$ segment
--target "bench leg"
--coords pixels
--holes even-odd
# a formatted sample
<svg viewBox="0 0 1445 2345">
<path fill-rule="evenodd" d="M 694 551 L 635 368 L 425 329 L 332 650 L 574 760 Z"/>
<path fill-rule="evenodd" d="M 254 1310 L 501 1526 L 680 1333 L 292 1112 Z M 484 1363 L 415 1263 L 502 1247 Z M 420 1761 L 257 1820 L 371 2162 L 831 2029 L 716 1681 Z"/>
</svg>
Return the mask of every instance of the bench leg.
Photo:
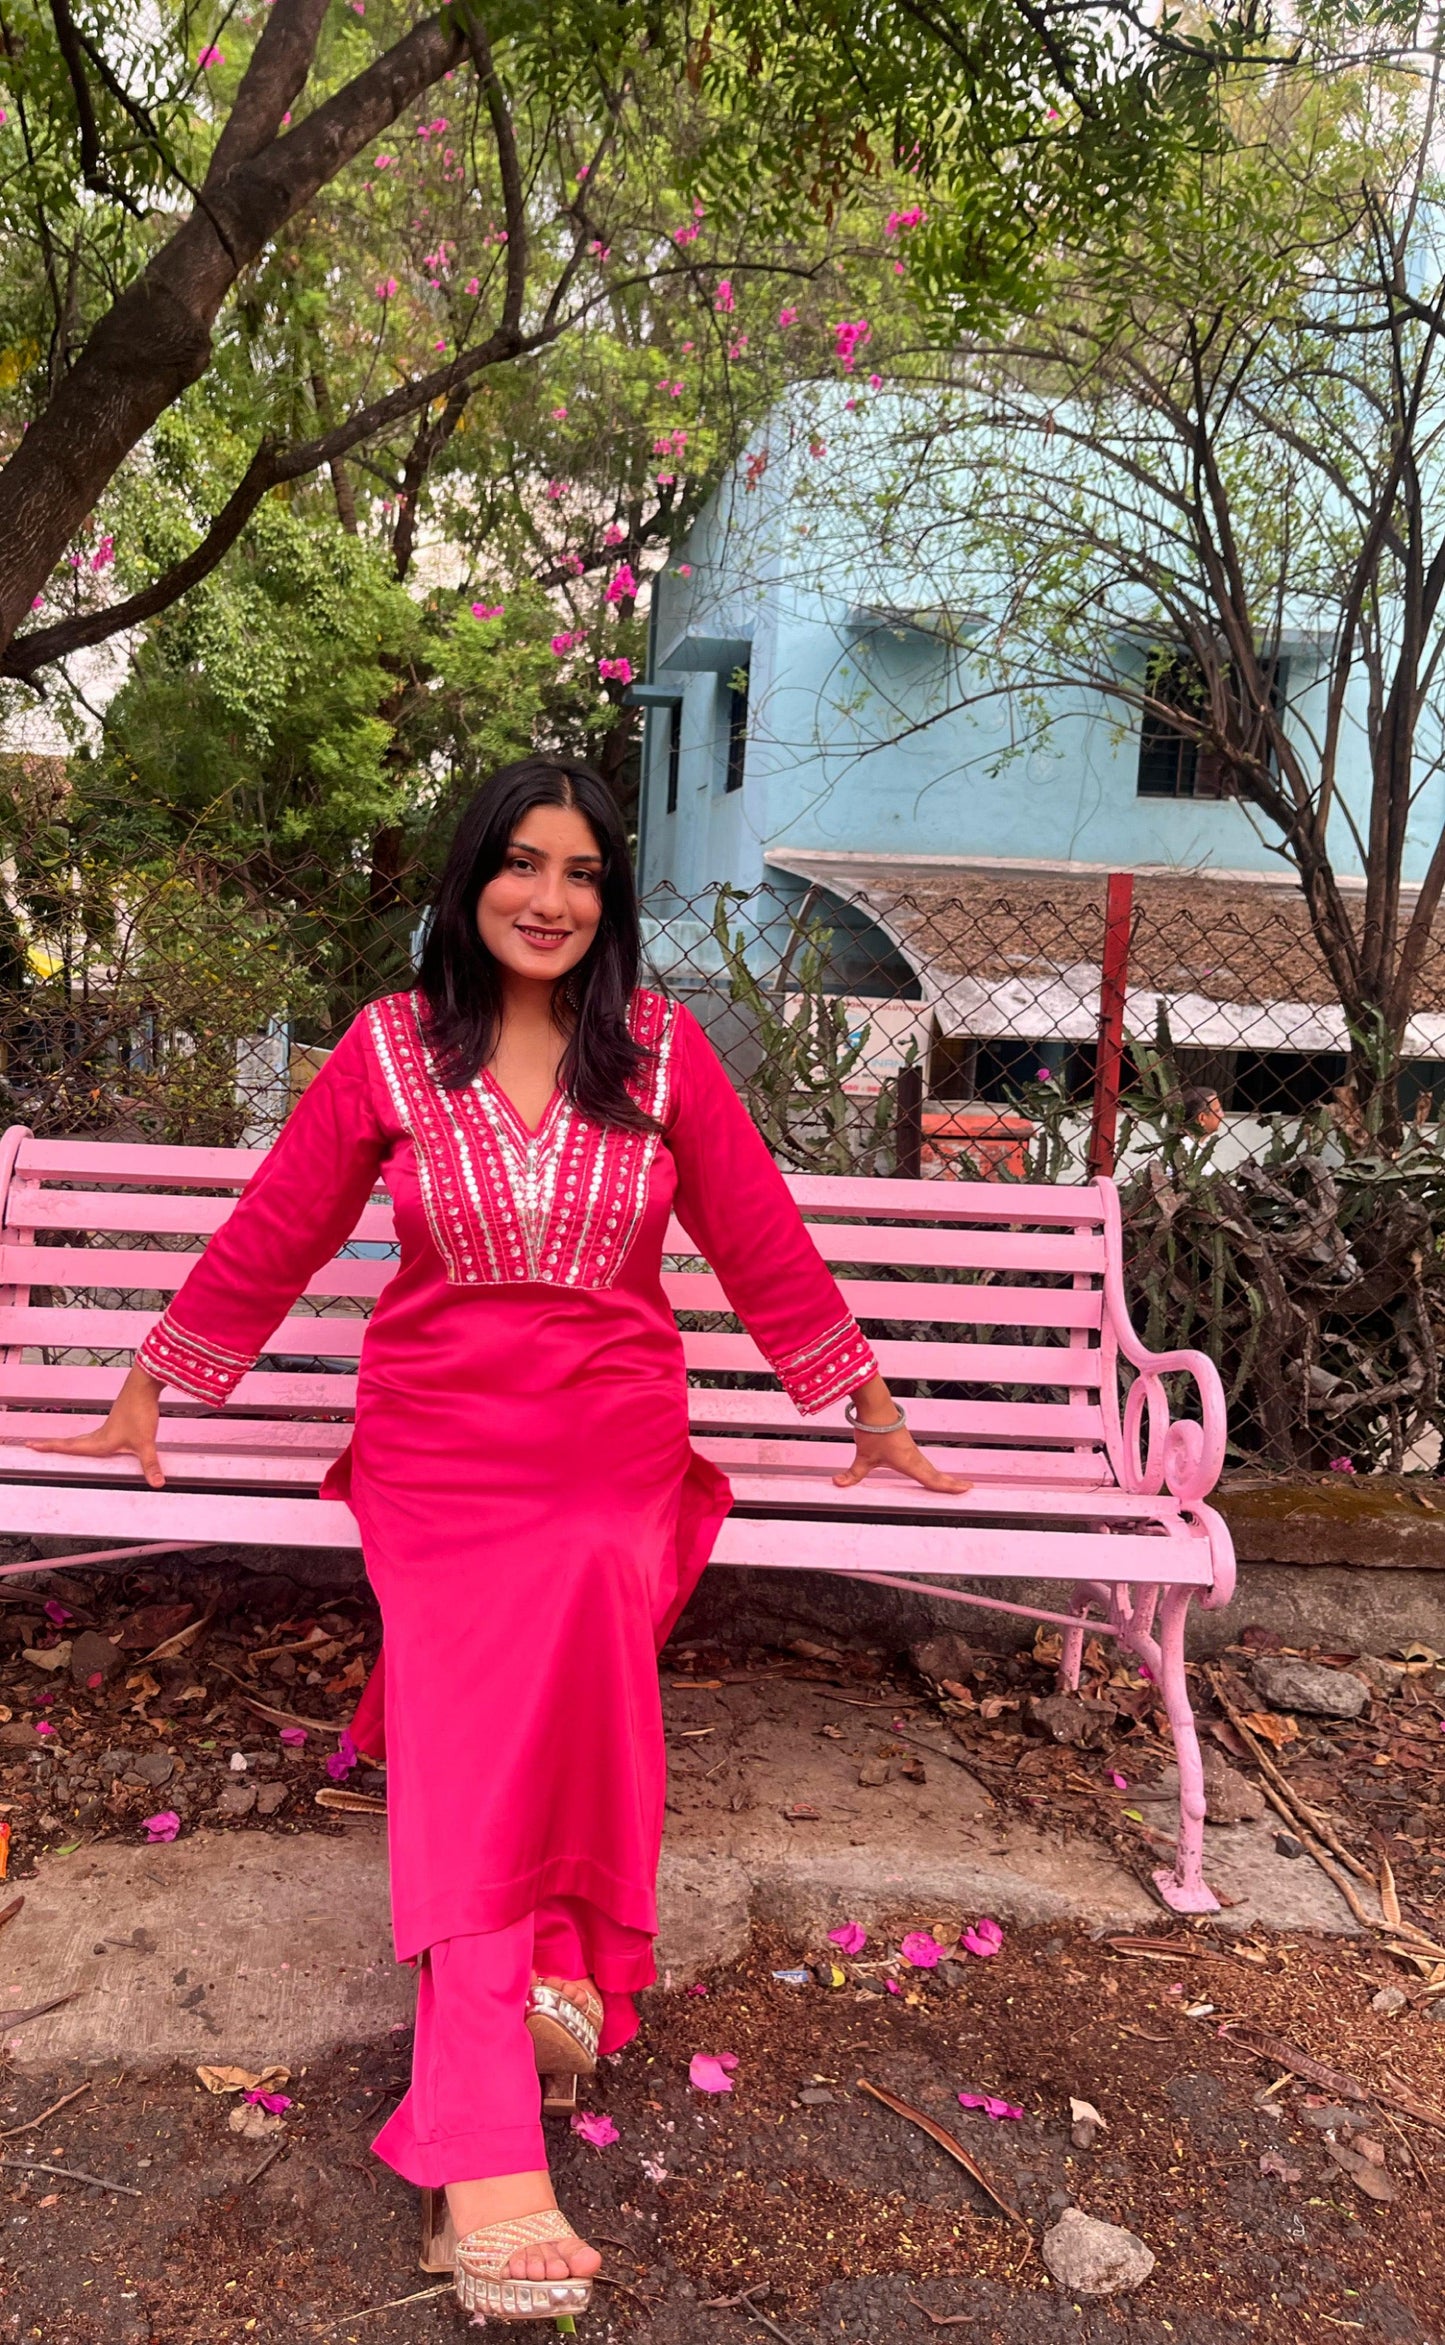
<svg viewBox="0 0 1445 2345">
<path fill-rule="evenodd" d="M 1111 1608 L 1109 1588 L 1102 1583 L 1081 1582 L 1075 1584 L 1070 1599 L 1070 1613 L 1079 1617 L 1080 1626 L 1064 1629 L 1056 1685 L 1060 1693 L 1077 1693 L 1080 1680 L 1084 1644 L 1090 1625 L 1087 1608 L 1094 1603 L 1104 1617 L 1098 1625 L 1112 1634 L 1108 1619 Z"/>
<path fill-rule="evenodd" d="M 1192 1590 L 1170 1587 L 1162 1597 L 1158 1630 L 1160 1688 L 1171 1727 L 1180 1778 L 1180 1812 L 1175 1866 L 1158 1870 L 1152 1876 L 1163 1902 L 1175 1912 L 1189 1914 L 1219 1912 L 1219 1902 L 1205 1882 L 1202 1869 L 1203 1835 L 1206 1807 L 1201 1753 L 1187 1685 L 1184 1658 L 1184 1631 Z"/>
</svg>

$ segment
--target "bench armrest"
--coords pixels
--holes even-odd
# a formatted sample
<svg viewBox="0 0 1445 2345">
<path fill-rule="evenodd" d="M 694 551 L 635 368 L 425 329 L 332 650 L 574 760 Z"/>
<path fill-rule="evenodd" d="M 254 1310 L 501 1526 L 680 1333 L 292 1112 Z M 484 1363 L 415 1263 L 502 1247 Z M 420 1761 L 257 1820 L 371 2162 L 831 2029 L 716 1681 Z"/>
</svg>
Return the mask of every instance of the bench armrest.
<svg viewBox="0 0 1445 2345">
<path fill-rule="evenodd" d="M 1224 1391 L 1219 1371 L 1208 1355 L 1193 1348 L 1154 1353 L 1142 1342 L 1130 1319 L 1123 1283 L 1122 1229 L 1117 1187 L 1111 1179 L 1100 1179 L 1095 1184 L 1102 1198 L 1105 1241 L 1104 1309 L 1101 1336 L 1105 1365 L 1100 1396 L 1109 1451 L 1121 1489 L 1153 1496 L 1165 1489 L 1182 1502 L 1201 1502 L 1215 1488 L 1224 1466 L 1227 1423 Z M 1201 1419 L 1171 1419 L 1164 1377 L 1174 1374 L 1192 1375 L 1199 1390 Z M 1117 1364 L 1120 1358 L 1137 1371 L 1121 1410 Z"/>
</svg>

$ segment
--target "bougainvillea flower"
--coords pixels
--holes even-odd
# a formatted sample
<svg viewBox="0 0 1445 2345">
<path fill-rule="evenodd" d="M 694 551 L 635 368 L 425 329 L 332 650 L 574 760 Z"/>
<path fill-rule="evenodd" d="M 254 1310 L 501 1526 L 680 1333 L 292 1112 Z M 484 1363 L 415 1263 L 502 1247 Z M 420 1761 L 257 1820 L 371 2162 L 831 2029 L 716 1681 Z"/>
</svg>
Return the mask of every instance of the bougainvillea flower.
<svg viewBox="0 0 1445 2345">
<path fill-rule="evenodd" d="M 738 2056 L 730 2053 L 715 2055 L 697 2053 L 692 2056 L 689 2066 L 689 2082 L 695 2090 L 716 2094 L 733 2092 L 734 2086 L 730 2072 L 738 2067 Z"/>
<path fill-rule="evenodd" d="M 928 1969 L 935 1968 L 942 1957 L 944 1950 L 930 1932 L 924 1931 L 909 1932 L 902 1940 L 900 1949 L 903 1959 L 915 1968 Z"/>
<path fill-rule="evenodd" d="M 991 1958 L 1001 1950 L 1004 1942 L 1004 1934 L 997 1921 L 989 1917 L 984 1917 L 972 1928 L 961 1934 L 960 1944 L 967 1952 L 981 1959 Z"/>
<path fill-rule="evenodd" d="M 920 224 L 925 216 L 921 207 L 913 207 L 905 211 L 895 211 L 888 215 L 885 232 L 891 237 Z"/>
<path fill-rule="evenodd" d="M 613 681 L 626 686 L 632 682 L 633 672 L 630 660 L 624 656 L 600 658 L 598 662 L 598 677 L 602 682 Z"/>
<path fill-rule="evenodd" d="M 1129 1787 L 1128 1780 L 1121 1772 L 1113 1771 L 1110 1778 L 1113 1786 L 1120 1791 L 1127 1791 Z"/>
<path fill-rule="evenodd" d="M 334 1781 L 340 1781 L 358 1765 L 360 1754 L 349 1730 L 343 1730 L 339 1740 L 338 1750 L 328 1757 L 326 1764 L 328 1776 Z"/>
<path fill-rule="evenodd" d="M 779 310 L 777 321 L 779 327 L 785 329 L 796 323 L 799 313 L 796 307 L 785 306 Z"/>
<path fill-rule="evenodd" d="M 54 1625 L 62 1626 L 75 1616 L 55 1599 L 48 1599 L 43 1608 L 45 1615 Z"/>
<path fill-rule="evenodd" d="M 855 1920 L 850 1920 L 828 1933 L 829 1940 L 838 1946 L 845 1955 L 855 1957 L 862 1952 L 868 1941 L 868 1932 Z"/>
<path fill-rule="evenodd" d="M 384 302 L 394 298 L 399 289 L 398 281 L 393 275 L 377 280 L 375 288 L 376 297 Z"/>
<path fill-rule="evenodd" d="M 478 621 L 488 621 L 502 616 L 505 608 L 503 602 L 493 606 L 477 602 L 470 606 L 471 615 Z"/>
<path fill-rule="evenodd" d="M 630 564 L 623 563 L 605 588 L 604 599 L 611 603 L 617 603 L 624 599 L 634 599 L 638 592 L 638 582 Z"/>
<path fill-rule="evenodd" d="M 177 1837 L 180 1827 L 180 1818 L 174 1811 L 163 1811 L 144 1819 L 142 1827 L 151 1843 L 171 1842 Z"/>
<path fill-rule="evenodd" d="M 998 2097 L 959 2092 L 957 2098 L 962 2107 L 983 2111 L 990 2121 L 1011 2120 L 1021 2120 L 1024 2114 L 1022 2109 Z"/>
<path fill-rule="evenodd" d="M 308 1739 L 308 1731 L 301 1726 L 282 1726 L 279 1732 L 279 1740 L 284 1747 L 300 1749 L 305 1746 Z"/>
<path fill-rule="evenodd" d="M 620 2138 L 618 2130 L 612 2119 L 604 2113 L 577 2112 L 570 2118 L 571 2131 L 590 2145 L 599 2149 L 612 2145 Z"/>
<path fill-rule="evenodd" d="M 1357 1471 L 1353 1460 L 1345 1456 L 1340 1456 L 1329 1460 L 1329 1471 L 1347 1474 L 1353 1474 Z"/>
<path fill-rule="evenodd" d="M 293 2106 L 292 2100 L 284 2094 L 257 2088 L 243 2092 L 241 2098 L 246 2103 L 259 2106 L 269 2114 L 280 2115 Z"/>
<path fill-rule="evenodd" d="M 624 543 L 626 536 L 626 531 L 622 526 L 614 522 L 608 525 L 603 534 L 603 543 L 609 547 Z"/>
<path fill-rule="evenodd" d="M 719 314 L 729 314 L 733 312 L 735 305 L 733 286 L 729 279 L 723 279 L 718 284 L 714 300 L 715 311 Z"/>
<path fill-rule="evenodd" d="M 582 631 L 570 631 L 554 635 L 550 640 L 550 648 L 554 655 L 560 658 L 565 656 L 586 639 Z"/>
<path fill-rule="evenodd" d="M 199 50 L 196 62 L 200 70 L 209 70 L 225 62 L 222 50 L 217 45 L 209 45 Z"/>
</svg>

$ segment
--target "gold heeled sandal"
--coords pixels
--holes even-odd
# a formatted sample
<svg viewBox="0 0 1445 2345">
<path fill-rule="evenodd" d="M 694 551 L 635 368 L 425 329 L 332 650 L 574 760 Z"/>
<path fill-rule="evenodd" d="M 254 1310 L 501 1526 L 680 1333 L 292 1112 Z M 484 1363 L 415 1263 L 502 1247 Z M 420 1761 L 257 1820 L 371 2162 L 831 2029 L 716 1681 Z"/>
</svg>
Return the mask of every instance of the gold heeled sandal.
<svg viewBox="0 0 1445 2345">
<path fill-rule="evenodd" d="M 553 1983 L 534 1978 L 530 1987 L 525 2020 L 533 2040 L 537 2067 L 543 2079 L 543 2115 L 568 2114 L 577 2106 L 577 2078 L 595 2074 L 603 2010 L 600 1997 L 589 1991 L 579 1998 Z"/>
<path fill-rule="evenodd" d="M 463 2311 L 498 2321 L 554 2320 L 586 2311 L 592 2299 L 591 2278 L 532 2280 L 511 2277 L 506 2267 L 519 2251 L 578 2236 L 560 2210 L 553 2209 L 476 2228 L 456 2241 L 455 2292 Z"/>
</svg>

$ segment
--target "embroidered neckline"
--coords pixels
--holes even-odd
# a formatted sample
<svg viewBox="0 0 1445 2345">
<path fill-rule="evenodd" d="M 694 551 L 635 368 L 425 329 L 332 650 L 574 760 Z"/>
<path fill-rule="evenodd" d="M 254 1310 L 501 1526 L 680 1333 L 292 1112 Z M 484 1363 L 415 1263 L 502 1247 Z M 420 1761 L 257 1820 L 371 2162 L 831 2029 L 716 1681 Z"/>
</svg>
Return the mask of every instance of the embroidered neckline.
<svg viewBox="0 0 1445 2345">
<path fill-rule="evenodd" d="M 559 1105 L 564 1098 L 560 1084 L 555 1086 L 537 1126 L 529 1127 L 514 1103 L 489 1066 L 479 1070 L 476 1082 L 487 1086 L 503 1110 L 510 1118 L 524 1143 L 530 1144 L 541 1140 Z"/>
<path fill-rule="evenodd" d="M 502 1087 L 485 1071 L 460 1092 L 442 1088 L 426 1035 L 420 996 L 415 992 L 375 1002 L 367 1012 L 371 1035 L 395 1111 L 414 1142 L 422 1202 L 450 1284 L 534 1283 L 596 1289 L 614 1284 L 640 1226 L 660 1131 L 634 1132 L 591 1124 L 559 1089 L 538 1128 L 530 1134 Z M 629 1028 L 651 1059 L 628 1089 L 639 1105 L 659 1123 L 666 1104 L 676 1008 L 662 996 L 639 990 L 629 1010 Z"/>
</svg>

